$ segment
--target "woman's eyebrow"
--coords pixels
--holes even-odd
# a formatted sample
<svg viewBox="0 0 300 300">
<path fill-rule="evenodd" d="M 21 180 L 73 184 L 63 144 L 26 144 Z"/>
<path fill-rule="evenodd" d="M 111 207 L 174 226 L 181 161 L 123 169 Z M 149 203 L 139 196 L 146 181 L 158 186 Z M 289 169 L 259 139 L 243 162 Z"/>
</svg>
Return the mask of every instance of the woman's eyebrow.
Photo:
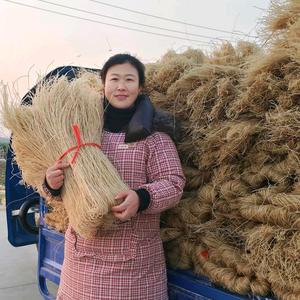
<svg viewBox="0 0 300 300">
<path fill-rule="evenodd" d="M 110 76 L 120 76 L 120 74 L 116 73 L 111 73 Z"/>
<path fill-rule="evenodd" d="M 111 73 L 110 76 L 121 76 L 121 74 L 117 73 Z M 131 73 L 126 74 L 124 75 L 126 76 L 129 77 L 127 76 L 136 77 L 136 75 Z"/>
<path fill-rule="evenodd" d="M 137 76 L 134 74 L 128 73 L 130 74 L 125 74 L 126 77 L 132 77 L 136 78 Z"/>
</svg>

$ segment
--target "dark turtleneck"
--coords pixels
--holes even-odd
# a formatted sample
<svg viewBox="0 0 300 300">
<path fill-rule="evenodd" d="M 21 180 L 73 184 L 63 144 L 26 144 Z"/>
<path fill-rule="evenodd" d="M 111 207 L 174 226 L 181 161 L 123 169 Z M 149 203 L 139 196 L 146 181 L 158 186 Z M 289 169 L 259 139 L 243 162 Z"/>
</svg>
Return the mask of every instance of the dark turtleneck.
<svg viewBox="0 0 300 300">
<path fill-rule="evenodd" d="M 129 108 L 123 109 L 116 108 L 109 104 L 105 100 L 104 117 L 104 129 L 110 132 L 117 133 L 121 132 L 126 130 L 128 125 L 136 110 L 139 100 L 136 100 L 133 106 Z M 139 212 L 144 210 L 149 207 L 150 201 L 150 196 L 149 192 L 145 189 L 138 189 L 134 191 L 138 194 L 138 196 L 140 201 L 138 210 Z"/>
<path fill-rule="evenodd" d="M 111 132 L 116 133 L 124 131 L 127 127 L 130 121 L 136 110 L 136 104 L 129 108 L 123 109 L 116 108 L 109 104 L 107 104 L 105 108 L 105 112 L 104 129 L 105 129 Z"/>
</svg>

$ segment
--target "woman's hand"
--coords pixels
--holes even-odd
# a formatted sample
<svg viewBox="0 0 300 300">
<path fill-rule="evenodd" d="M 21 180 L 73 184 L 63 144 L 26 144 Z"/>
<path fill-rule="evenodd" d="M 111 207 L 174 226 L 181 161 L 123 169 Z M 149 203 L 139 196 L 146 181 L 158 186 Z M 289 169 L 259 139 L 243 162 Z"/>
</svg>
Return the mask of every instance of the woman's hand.
<svg viewBox="0 0 300 300">
<path fill-rule="evenodd" d="M 64 180 L 64 171 L 68 166 L 69 168 L 69 163 L 64 162 L 62 161 L 58 161 L 52 166 L 47 169 L 46 174 L 46 179 L 48 184 L 52 189 L 57 190 L 61 188 L 63 184 Z"/>
<path fill-rule="evenodd" d="M 135 216 L 138 210 L 139 206 L 139 197 L 136 192 L 132 190 L 127 190 L 129 191 L 125 191 L 118 194 L 115 199 L 118 200 L 123 199 L 122 203 L 116 206 L 112 207 L 112 211 L 115 217 L 122 221 L 126 221 Z"/>
</svg>

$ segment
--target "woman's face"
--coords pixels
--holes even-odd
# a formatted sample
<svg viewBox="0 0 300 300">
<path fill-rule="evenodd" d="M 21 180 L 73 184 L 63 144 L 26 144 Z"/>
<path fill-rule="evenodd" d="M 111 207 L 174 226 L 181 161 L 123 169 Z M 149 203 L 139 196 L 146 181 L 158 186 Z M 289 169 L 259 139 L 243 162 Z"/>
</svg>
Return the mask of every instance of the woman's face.
<svg viewBox="0 0 300 300">
<path fill-rule="evenodd" d="M 127 62 L 123 64 L 118 64 L 113 66 L 108 69 L 106 76 L 104 88 L 105 88 L 105 95 L 111 105 L 117 108 L 123 109 L 131 107 L 135 101 L 140 91 L 139 82 L 139 78 L 137 69 Z"/>
</svg>

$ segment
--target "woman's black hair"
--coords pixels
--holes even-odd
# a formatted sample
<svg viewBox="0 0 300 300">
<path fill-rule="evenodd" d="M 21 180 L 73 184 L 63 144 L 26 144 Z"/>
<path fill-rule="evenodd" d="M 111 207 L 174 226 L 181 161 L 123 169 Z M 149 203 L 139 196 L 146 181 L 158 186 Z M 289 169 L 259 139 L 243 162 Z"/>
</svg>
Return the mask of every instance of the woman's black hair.
<svg viewBox="0 0 300 300">
<path fill-rule="evenodd" d="M 106 77 L 106 76 L 109 69 L 110 68 L 115 65 L 120 64 L 128 63 L 132 65 L 137 70 L 139 78 L 139 85 L 140 87 L 144 87 L 145 81 L 145 67 L 143 63 L 135 57 L 129 54 L 116 54 L 108 59 L 104 65 L 101 71 L 101 78 L 104 85 Z"/>
</svg>

